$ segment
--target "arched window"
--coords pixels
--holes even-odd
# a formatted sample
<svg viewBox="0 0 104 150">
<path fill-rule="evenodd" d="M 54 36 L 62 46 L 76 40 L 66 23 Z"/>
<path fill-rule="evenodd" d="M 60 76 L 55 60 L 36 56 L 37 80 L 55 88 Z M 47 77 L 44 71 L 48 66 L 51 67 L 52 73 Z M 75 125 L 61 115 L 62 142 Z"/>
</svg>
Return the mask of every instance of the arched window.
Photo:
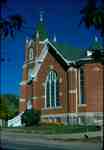
<svg viewBox="0 0 104 150">
<path fill-rule="evenodd" d="M 56 72 L 54 71 L 50 71 L 47 76 L 45 83 L 45 108 L 51 107 L 50 108 L 59 106 L 60 105 L 59 96 L 59 79 Z"/>
<path fill-rule="evenodd" d="M 33 58 L 33 49 L 34 48 L 30 47 L 29 52 L 29 60 L 32 60 Z"/>
<path fill-rule="evenodd" d="M 32 108 L 32 104 L 31 100 L 28 100 L 27 105 L 27 110 L 33 109 Z"/>
</svg>

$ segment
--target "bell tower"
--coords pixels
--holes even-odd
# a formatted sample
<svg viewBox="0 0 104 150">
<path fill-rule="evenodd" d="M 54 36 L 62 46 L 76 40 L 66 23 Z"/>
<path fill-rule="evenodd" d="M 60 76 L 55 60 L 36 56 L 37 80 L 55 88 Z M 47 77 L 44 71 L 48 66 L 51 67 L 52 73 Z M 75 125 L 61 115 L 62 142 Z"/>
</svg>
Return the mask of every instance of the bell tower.
<svg viewBox="0 0 104 150">
<path fill-rule="evenodd" d="M 48 35 L 45 29 L 45 25 L 43 17 L 43 12 L 40 12 L 40 18 L 39 22 L 36 26 L 35 34 L 34 32 L 32 37 L 33 38 L 29 40 L 27 39 L 26 38 L 25 51 L 25 59 L 23 67 L 23 75 L 22 80 L 20 84 L 21 88 L 21 92 L 20 105 L 20 113 L 22 110 L 22 112 L 26 110 L 27 108 L 27 106 L 28 102 L 32 101 L 32 97 L 35 96 L 31 94 L 31 91 L 33 91 L 33 87 L 31 85 L 31 81 L 34 82 L 32 81 L 34 77 L 35 71 L 38 65 L 41 54 L 42 56 L 42 51 L 44 47 L 44 40 L 48 38 Z M 33 82 L 32 84 L 34 84 Z"/>
</svg>

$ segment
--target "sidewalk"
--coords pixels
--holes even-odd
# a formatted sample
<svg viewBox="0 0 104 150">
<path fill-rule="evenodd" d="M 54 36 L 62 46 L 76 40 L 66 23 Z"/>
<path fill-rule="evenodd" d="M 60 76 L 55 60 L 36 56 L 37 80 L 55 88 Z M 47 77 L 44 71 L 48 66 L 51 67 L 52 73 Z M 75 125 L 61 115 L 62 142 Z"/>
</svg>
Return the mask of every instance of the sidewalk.
<svg viewBox="0 0 104 150">
<path fill-rule="evenodd" d="M 56 134 L 48 135 L 44 135 L 44 137 L 50 140 L 66 140 L 64 141 L 69 140 L 81 140 L 85 139 L 84 135 L 86 134 L 88 137 L 88 139 L 93 138 L 101 137 L 102 139 L 103 136 L 101 132 L 102 131 L 98 131 L 94 132 L 88 132 L 80 133 L 66 134 Z"/>
<path fill-rule="evenodd" d="M 78 140 L 76 141 L 80 140 L 78 141 L 83 140 L 87 140 L 96 139 L 97 142 L 98 140 L 102 142 L 103 142 L 103 133 L 100 131 L 87 132 L 79 133 L 75 133 L 59 134 L 42 134 L 31 132 L 32 133 L 22 132 L 12 132 L 7 130 L 5 131 L 6 130 L 2 131 L 2 135 L 3 133 L 9 135 L 7 134 L 17 135 L 19 136 L 20 135 L 24 137 L 25 136 L 27 136 L 31 138 L 31 137 L 34 138 L 48 140 L 52 140 L 67 141 L 73 141 Z M 88 137 L 89 138 L 85 138 L 85 136 L 83 135 L 87 135 Z"/>
</svg>

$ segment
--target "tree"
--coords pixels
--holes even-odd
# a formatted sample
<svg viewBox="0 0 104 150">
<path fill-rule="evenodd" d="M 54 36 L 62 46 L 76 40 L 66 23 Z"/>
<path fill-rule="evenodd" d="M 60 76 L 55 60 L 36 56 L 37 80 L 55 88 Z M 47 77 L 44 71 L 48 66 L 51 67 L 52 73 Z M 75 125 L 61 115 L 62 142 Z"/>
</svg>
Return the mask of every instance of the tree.
<svg viewBox="0 0 104 150">
<path fill-rule="evenodd" d="M 2 14 L 3 6 L 4 8 L 8 0 L 0 0 L 0 49 L 1 47 L 1 40 L 7 38 L 9 36 L 13 38 L 18 31 L 20 31 L 23 25 L 24 21 L 23 17 L 21 15 L 17 14 L 12 15 L 6 18 L 5 17 L 4 18 Z M 0 52 L 0 61 L 4 61 L 6 59 L 2 58 L 1 57 L 1 49 Z"/>
<path fill-rule="evenodd" d="M 4 5 L 5 6 L 7 2 L 7 0 L 0 0 L 0 36 L 5 38 L 10 35 L 12 36 L 10 37 L 14 37 L 15 33 L 21 29 L 23 25 L 24 21 L 23 17 L 21 15 L 17 14 L 12 15 L 6 18 L 5 19 L 2 15 L 2 10 Z"/>
<path fill-rule="evenodd" d="M 12 95 L 9 94 L 5 95 L 0 95 L 0 119 L 7 120 L 13 118 L 18 112 L 18 106 L 19 100 L 17 99 L 19 99 L 16 95 Z"/>
<path fill-rule="evenodd" d="M 23 113 L 22 118 L 22 123 L 26 125 L 24 126 L 29 126 L 38 125 L 40 121 L 40 115 L 41 115 L 40 111 L 33 109 L 29 109 L 31 110 L 27 110 L 27 111 Z"/>
<path fill-rule="evenodd" d="M 87 2 L 85 6 L 81 11 L 82 16 L 83 15 L 80 23 L 84 23 L 85 27 L 89 29 L 89 28 L 94 27 L 97 32 L 99 32 L 103 40 L 103 44 L 104 42 L 104 0 L 100 0 L 101 4 L 100 2 L 100 5 L 96 5 L 98 4 L 97 1 L 98 0 L 87 0 Z M 103 72 L 102 70 L 103 84 L 103 89 L 104 87 L 104 50 L 103 48 L 103 53 L 100 51 L 96 50 L 92 50 L 93 54 L 92 52 L 92 59 L 96 62 L 98 62 L 102 64 L 102 68 Z M 103 129 L 102 133 L 104 130 L 104 116 L 103 114 L 103 118 L 102 131 Z M 103 104 L 104 102 L 104 90 L 103 92 Z M 103 113 L 104 111 L 104 103 L 103 105 Z"/>
<path fill-rule="evenodd" d="M 104 37 L 104 0 L 100 0 L 100 4 L 98 4 L 97 0 L 88 0 L 85 2 L 87 2 L 84 8 L 83 9 L 82 8 L 80 12 L 82 16 L 80 23 L 82 23 L 80 24 L 84 23 L 85 27 L 89 29 L 89 28 L 94 27 L 96 31 L 98 31 L 100 33 L 101 37 Z"/>
</svg>

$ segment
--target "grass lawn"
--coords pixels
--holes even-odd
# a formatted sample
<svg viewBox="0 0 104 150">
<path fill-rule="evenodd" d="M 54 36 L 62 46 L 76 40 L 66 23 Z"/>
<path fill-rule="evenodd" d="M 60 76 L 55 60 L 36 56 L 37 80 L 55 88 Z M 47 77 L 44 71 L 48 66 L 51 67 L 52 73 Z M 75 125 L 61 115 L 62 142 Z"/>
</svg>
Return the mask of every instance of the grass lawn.
<svg viewBox="0 0 104 150">
<path fill-rule="evenodd" d="M 95 126 L 89 126 L 85 127 L 87 126 L 77 125 L 40 125 L 38 126 L 29 127 L 13 128 L 6 128 L 4 129 L 10 131 L 15 132 L 19 132 L 32 133 L 47 134 L 59 134 L 74 133 L 79 133 L 89 131 L 94 131 L 101 130 L 99 129 Z"/>
</svg>

